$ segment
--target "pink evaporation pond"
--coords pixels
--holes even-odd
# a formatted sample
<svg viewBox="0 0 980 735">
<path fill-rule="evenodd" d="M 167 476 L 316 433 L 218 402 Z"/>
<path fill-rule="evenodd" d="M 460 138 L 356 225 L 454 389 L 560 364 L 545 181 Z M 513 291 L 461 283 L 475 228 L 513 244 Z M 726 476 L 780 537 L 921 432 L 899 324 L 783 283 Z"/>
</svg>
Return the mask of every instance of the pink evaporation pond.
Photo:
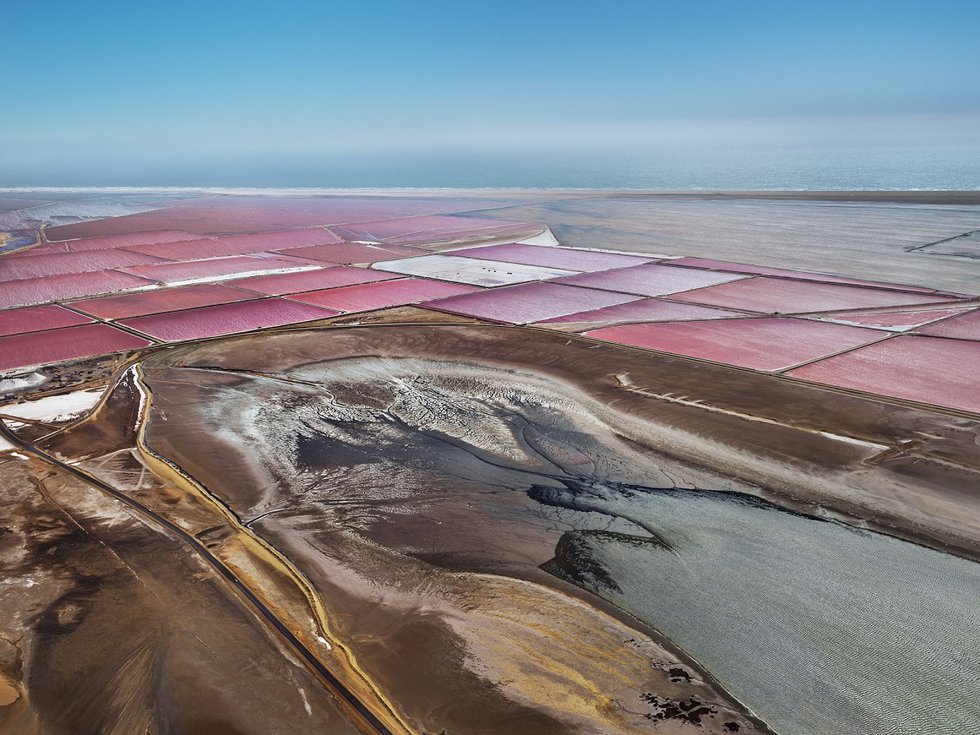
<svg viewBox="0 0 980 735">
<path fill-rule="evenodd" d="M 5 310 L 0 311 L 0 336 L 5 336 L 73 326 L 89 323 L 94 321 L 87 317 L 56 305 L 39 306 Z"/>
<path fill-rule="evenodd" d="M 550 267 L 574 271 L 590 272 L 620 268 L 647 263 L 654 259 L 634 256 L 566 248 L 545 247 L 516 243 L 511 243 L 443 252 L 443 254 L 520 264 Z"/>
<path fill-rule="evenodd" d="M 235 287 L 267 295 L 280 295 L 366 283 L 397 279 L 398 275 L 360 268 L 341 266 L 336 266 L 316 270 L 254 277 L 235 281 Z"/>
<path fill-rule="evenodd" d="M 338 264 L 349 264 L 356 263 L 365 264 L 405 257 L 427 254 L 429 252 L 422 249 L 404 246 L 392 245 L 375 246 L 355 243 L 345 243 L 310 247 L 290 248 L 280 248 L 282 255 L 295 256 Z"/>
<path fill-rule="evenodd" d="M 689 304 L 682 304 L 650 298 L 543 320 L 537 324 L 590 324 L 595 325 L 628 322 L 646 322 L 700 320 L 745 316 L 737 312 Z"/>
<path fill-rule="evenodd" d="M 980 310 L 975 310 L 965 314 L 941 321 L 924 328 L 918 331 L 923 334 L 969 340 L 980 340 Z M 980 363 L 974 366 L 980 374 Z"/>
<path fill-rule="evenodd" d="M 360 312 L 409 304 L 483 290 L 478 287 L 446 282 L 420 279 L 401 279 L 356 285 L 296 294 L 288 297 L 293 300 L 326 307 L 346 312 Z"/>
<path fill-rule="evenodd" d="M 6 370 L 103 355 L 146 346 L 151 342 L 106 325 L 97 323 L 68 327 L 53 332 L 47 331 L 0 337 L 0 370 Z"/>
<path fill-rule="evenodd" d="M 274 298 L 218 305 L 140 317 L 125 320 L 120 323 L 155 338 L 170 342 L 232 334 L 259 329 L 327 318 L 336 315 L 336 311 Z"/>
<path fill-rule="evenodd" d="M 764 277 L 758 277 L 745 280 L 711 287 L 676 295 L 672 299 L 763 313 L 778 313 L 785 314 L 910 305 L 952 300 L 938 295 L 908 293 L 846 285 L 788 280 Z"/>
<path fill-rule="evenodd" d="M 775 371 L 883 338 L 882 333 L 872 330 L 820 322 L 782 318 L 748 318 L 667 323 L 647 323 L 607 327 L 587 332 L 588 336 L 616 343 L 673 353 L 756 370 Z"/>
<path fill-rule="evenodd" d="M 586 289 L 543 282 L 537 282 L 500 288 L 425 302 L 424 306 L 446 312 L 500 323 L 523 324 L 636 300 L 640 297 L 630 295 Z"/>
<path fill-rule="evenodd" d="M 942 293 L 929 288 L 856 279 L 816 273 L 738 263 L 693 257 L 687 257 L 669 260 L 670 265 L 683 266 L 758 275 L 773 276 L 801 280 L 864 286 L 875 288 L 891 289 L 919 293 Z"/>
<path fill-rule="evenodd" d="M 247 300 L 255 298 L 250 292 L 215 284 L 199 284 L 180 287 L 164 288 L 87 300 L 72 302 L 71 307 L 103 319 L 115 319 L 180 310 L 203 306 Z"/>
<path fill-rule="evenodd" d="M 805 380 L 956 409 L 980 413 L 980 388 L 978 384 L 977 367 L 980 363 L 980 342 L 924 336 L 903 335 L 847 353 L 789 371 L 788 375 Z"/>
<path fill-rule="evenodd" d="M 955 308 L 948 309 L 920 310 L 849 312 L 819 316 L 821 320 L 847 324 L 875 327 L 901 331 L 926 324 L 941 319 L 963 313 L 963 309 Z"/>
<path fill-rule="evenodd" d="M 559 279 L 555 282 L 566 284 L 647 296 L 659 296 L 747 278 L 743 275 L 715 273 L 703 270 L 676 268 L 655 264 L 647 264 L 638 266 L 585 274 Z"/>
<path fill-rule="evenodd" d="M 126 290 L 153 285 L 151 281 L 132 275 L 115 271 L 92 272 L 7 282 L 0 286 L 0 308 L 38 304 L 52 301 Z"/>
<path fill-rule="evenodd" d="M 434 215 L 360 223 L 355 225 L 337 226 L 330 228 L 345 240 L 408 244 L 438 242 L 485 237 L 504 237 L 519 234 L 536 234 L 546 229 L 545 225 L 523 222 Z"/>
<path fill-rule="evenodd" d="M 140 232 L 121 234 L 48 243 L 46 247 L 61 248 L 60 252 L 82 252 L 112 249 L 156 243 L 162 243 L 197 240 L 203 237 L 202 235 L 176 230 L 163 230 L 159 231 Z"/>
<path fill-rule="evenodd" d="M 205 260 L 171 263 L 165 263 L 121 269 L 127 273 L 168 283 L 199 279 L 216 278 L 222 276 L 236 276 L 240 274 L 251 273 L 259 274 L 263 271 L 297 269 L 305 267 L 295 262 L 280 259 L 251 257 L 246 255 Z"/>
<path fill-rule="evenodd" d="M 77 253 L 59 253 L 47 255 L 23 256 L 8 256 L 0 259 L 0 282 L 10 281 L 106 270 L 128 266 L 135 266 L 163 262 L 160 258 L 138 253 L 132 253 L 122 250 L 107 250 Z"/>
<path fill-rule="evenodd" d="M 296 230 L 286 230 L 249 234 L 225 236 L 212 239 L 202 239 L 190 242 L 183 242 L 134 246 L 127 249 L 173 260 L 196 260 L 204 258 L 253 253 L 262 251 L 337 243 L 343 242 L 338 236 L 324 228 L 307 228 Z"/>
</svg>

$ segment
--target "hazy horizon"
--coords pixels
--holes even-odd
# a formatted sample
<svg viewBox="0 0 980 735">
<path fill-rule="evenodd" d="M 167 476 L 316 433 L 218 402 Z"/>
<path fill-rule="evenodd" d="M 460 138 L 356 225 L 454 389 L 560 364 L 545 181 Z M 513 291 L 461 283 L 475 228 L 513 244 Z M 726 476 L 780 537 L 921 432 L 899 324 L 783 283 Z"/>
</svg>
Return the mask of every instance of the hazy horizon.
<svg viewBox="0 0 980 735">
<path fill-rule="evenodd" d="M 979 188 L 980 184 L 980 89 L 973 71 L 980 66 L 980 6 L 965 2 L 752 2 L 706 6 L 668 2 L 620 2 L 601 9 L 551 2 L 462 5 L 445 2 L 342 4 L 303 2 L 176 2 L 161 6 L 104 2 L 82 5 L 55 0 L 42 6 L 18 3 L 6 9 L 8 76 L 4 96 L 8 112 L 0 120 L 0 186 L 175 186 L 727 188 Z"/>
</svg>

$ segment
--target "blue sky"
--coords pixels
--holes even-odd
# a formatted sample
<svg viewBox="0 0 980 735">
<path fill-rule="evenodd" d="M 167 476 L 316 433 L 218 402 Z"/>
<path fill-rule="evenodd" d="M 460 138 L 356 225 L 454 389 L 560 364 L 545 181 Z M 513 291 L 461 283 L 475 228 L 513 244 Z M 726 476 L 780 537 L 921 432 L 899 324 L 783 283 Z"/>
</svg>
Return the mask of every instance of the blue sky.
<svg viewBox="0 0 980 735">
<path fill-rule="evenodd" d="M 10 2 L 4 3 L 4 114 L 0 116 L 0 182 L 28 168 L 68 168 L 115 160 L 152 162 L 198 156 L 299 155 L 308 152 L 539 145 L 655 135 L 722 135 L 725 130 L 763 131 L 826 119 L 870 120 L 887 134 L 890 122 L 926 119 L 962 132 L 980 112 L 980 2 L 699 2 L 687 0 L 634 2 L 288 2 Z"/>
</svg>

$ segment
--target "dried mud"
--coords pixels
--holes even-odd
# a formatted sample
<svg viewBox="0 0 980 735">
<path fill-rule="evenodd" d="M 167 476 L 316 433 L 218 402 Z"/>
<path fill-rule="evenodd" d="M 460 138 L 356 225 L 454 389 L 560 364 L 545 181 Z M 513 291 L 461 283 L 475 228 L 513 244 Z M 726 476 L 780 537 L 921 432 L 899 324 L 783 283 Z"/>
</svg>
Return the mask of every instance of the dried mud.
<svg viewBox="0 0 980 735">
<path fill-rule="evenodd" d="M 298 329 L 205 342 L 150 354 L 125 373 L 93 416 L 40 442 L 41 449 L 110 485 L 181 528 L 282 620 L 297 645 L 271 635 L 281 669 L 302 650 L 311 654 L 391 732 L 767 732 L 757 715 L 782 714 L 763 700 L 741 705 L 752 692 L 718 657 L 734 647 L 719 630 L 705 642 L 683 637 L 670 616 L 644 602 L 661 584 L 641 570 L 663 557 L 702 564 L 699 510 L 664 523 L 632 503 L 652 497 L 769 498 L 782 516 L 853 533 L 830 517 L 971 557 L 980 554 L 980 528 L 971 511 L 977 478 L 976 421 L 961 417 L 874 401 L 726 368 L 648 354 L 547 331 L 465 324 L 374 326 Z M 722 587 L 706 596 L 736 614 L 744 599 Z M 819 687 L 821 675 L 800 670 L 788 686 Z M 162 566 L 195 556 L 187 548 L 153 556 Z M 251 619 L 251 636 L 267 627 L 241 599 L 236 613 Z M 284 710 L 282 731 L 306 731 Z M 778 649 L 767 656 L 791 658 L 795 652 Z"/>
</svg>

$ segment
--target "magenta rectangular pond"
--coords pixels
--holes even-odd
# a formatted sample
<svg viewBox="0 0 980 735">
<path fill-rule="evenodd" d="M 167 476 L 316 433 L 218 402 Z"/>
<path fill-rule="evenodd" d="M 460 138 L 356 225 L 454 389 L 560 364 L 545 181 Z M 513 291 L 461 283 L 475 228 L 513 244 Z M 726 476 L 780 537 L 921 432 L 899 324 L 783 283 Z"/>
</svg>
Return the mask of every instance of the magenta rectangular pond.
<svg viewBox="0 0 980 735">
<path fill-rule="evenodd" d="M 4 283 L 0 289 L 0 308 L 38 304 L 53 301 L 133 289 L 153 285 L 151 281 L 132 275 L 115 271 L 92 272 L 21 280 Z"/>
<path fill-rule="evenodd" d="M 974 310 L 965 314 L 934 323 L 917 331 L 923 334 L 971 340 L 980 340 L 980 310 Z M 980 373 L 980 364 L 974 366 L 978 373 Z"/>
<path fill-rule="evenodd" d="M 288 297 L 292 300 L 326 307 L 346 312 L 359 312 L 409 304 L 483 290 L 474 286 L 438 281 L 411 278 L 409 279 L 391 280 L 295 294 Z"/>
<path fill-rule="evenodd" d="M 638 300 L 593 310 L 574 313 L 537 322 L 542 325 L 553 324 L 572 324 L 581 325 L 582 329 L 590 329 L 619 323 L 700 320 L 744 316 L 736 312 L 690 304 L 682 304 L 651 298 Z"/>
<path fill-rule="evenodd" d="M 980 413 L 980 393 L 977 389 L 977 367 L 980 363 L 980 342 L 925 336 L 903 335 L 789 371 L 788 375 L 810 381 L 973 412 Z"/>
<path fill-rule="evenodd" d="M 192 308 L 196 307 L 254 299 L 254 293 L 217 284 L 198 284 L 188 286 L 164 288 L 72 302 L 73 308 L 103 319 L 116 319 Z"/>
<path fill-rule="evenodd" d="M 345 240 L 411 244 L 431 243 L 494 237 L 499 238 L 523 235 L 528 236 L 540 233 L 546 229 L 545 225 L 532 223 L 450 216 L 433 215 L 384 220 L 334 227 L 330 228 Z"/>
<path fill-rule="evenodd" d="M 254 277 L 235 281 L 234 287 L 269 295 L 280 295 L 395 279 L 400 277 L 394 274 L 361 268 L 342 266 L 334 266 L 310 271 Z"/>
<path fill-rule="evenodd" d="M 6 256 L 0 259 L 0 282 L 10 281 L 106 270 L 122 267 L 166 262 L 159 258 L 139 253 L 133 253 L 123 250 L 105 250 L 99 251 L 72 253 L 58 253 L 46 255 L 36 255 Z"/>
<path fill-rule="evenodd" d="M 413 247 L 393 245 L 370 245 L 355 243 L 343 243 L 318 246 L 282 249 L 283 255 L 307 258 L 337 264 L 366 264 L 399 258 L 426 254 L 428 251 Z"/>
<path fill-rule="evenodd" d="M 497 322 L 513 324 L 523 324 L 560 316 L 637 300 L 638 296 L 559 285 L 553 283 L 537 282 L 482 291 L 422 303 L 427 307 L 450 313 Z"/>
<path fill-rule="evenodd" d="M 883 333 L 872 330 L 820 322 L 785 318 L 743 318 L 667 323 L 646 323 L 607 327 L 587 332 L 588 336 L 612 342 L 651 349 L 743 367 L 766 371 L 782 370 L 800 363 L 884 338 Z"/>
<path fill-rule="evenodd" d="M 536 246 L 517 243 L 511 243 L 447 251 L 442 254 L 520 264 L 559 268 L 567 270 L 587 272 L 606 270 L 639 265 L 653 260 L 653 258 L 566 248 Z"/>
<path fill-rule="evenodd" d="M 678 300 L 756 312 L 787 314 L 909 305 L 951 300 L 938 295 L 910 293 L 849 285 L 798 281 L 765 277 L 756 277 L 749 279 L 688 292 L 671 297 Z"/>
<path fill-rule="evenodd" d="M 72 326 L 89 323 L 93 320 L 87 317 L 56 305 L 43 305 L 16 309 L 0 310 L 0 336 L 5 336 Z"/>
<path fill-rule="evenodd" d="M 166 283 L 175 283 L 202 280 L 217 280 L 224 276 L 229 277 L 243 277 L 248 274 L 256 275 L 279 272 L 308 270 L 314 267 L 283 259 L 261 258 L 244 255 L 196 261 L 164 263 L 120 269 L 127 273 Z"/>
<path fill-rule="evenodd" d="M 217 305 L 140 317 L 125 320 L 120 323 L 155 338 L 170 342 L 239 333 L 259 329 L 321 319 L 336 315 L 336 311 L 274 298 L 267 298 L 259 300 Z"/>
<path fill-rule="evenodd" d="M 54 332 L 38 332 L 0 337 L 0 370 L 14 369 L 102 355 L 147 346 L 150 342 L 107 325 L 98 323 L 67 327 Z"/>
<path fill-rule="evenodd" d="M 646 264 L 638 266 L 578 275 L 560 279 L 555 282 L 566 284 L 647 296 L 659 296 L 747 278 L 743 275 L 719 273 L 703 270 L 669 267 L 658 264 Z"/>
</svg>

